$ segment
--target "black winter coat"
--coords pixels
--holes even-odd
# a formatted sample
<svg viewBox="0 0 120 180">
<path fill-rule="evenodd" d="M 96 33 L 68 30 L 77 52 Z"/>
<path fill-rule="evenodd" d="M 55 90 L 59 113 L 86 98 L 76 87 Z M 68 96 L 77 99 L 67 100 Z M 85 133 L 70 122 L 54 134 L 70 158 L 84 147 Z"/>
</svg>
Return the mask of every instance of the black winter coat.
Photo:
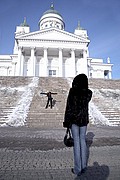
<svg viewBox="0 0 120 180">
<path fill-rule="evenodd" d="M 89 89 L 83 89 L 71 88 L 68 95 L 66 107 L 65 114 L 64 118 L 63 127 L 71 127 L 72 124 L 75 124 L 81 127 L 82 126 L 87 126 L 87 125 L 89 122 L 88 108 L 88 104 L 91 99 L 92 95 L 92 91 Z"/>
</svg>

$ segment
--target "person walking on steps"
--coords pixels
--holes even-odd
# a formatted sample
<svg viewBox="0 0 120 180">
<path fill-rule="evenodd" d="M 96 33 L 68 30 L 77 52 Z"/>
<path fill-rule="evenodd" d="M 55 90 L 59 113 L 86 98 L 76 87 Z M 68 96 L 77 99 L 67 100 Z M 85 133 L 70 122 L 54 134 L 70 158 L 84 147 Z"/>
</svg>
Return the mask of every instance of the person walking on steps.
<svg viewBox="0 0 120 180">
<path fill-rule="evenodd" d="M 88 107 L 89 101 L 91 100 L 92 96 L 92 92 L 89 88 L 88 90 L 88 79 L 86 75 L 84 74 L 78 74 L 73 80 L 72 84 L 72 88 L 70 88 L 69 93 L 67 99 L 66 107 L 64 117 L 63 127 L 68 128 L 72 129 L 71 130 L 74 142 L 73 152 L 74 156 L 74 166 L 71 170 L 75 175 L 79 176 L 87 170 L 87 155 L 86 136 L 87 126 L 89 122 Z"/>
</svg>

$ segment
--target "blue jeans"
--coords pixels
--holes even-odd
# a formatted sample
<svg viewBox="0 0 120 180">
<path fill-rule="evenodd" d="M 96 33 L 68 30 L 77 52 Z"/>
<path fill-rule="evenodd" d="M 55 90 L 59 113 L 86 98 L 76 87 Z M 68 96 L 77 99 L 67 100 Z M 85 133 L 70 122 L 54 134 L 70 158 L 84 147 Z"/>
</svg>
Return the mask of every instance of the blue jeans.
<svg viewBox="0 0 120 180">
<path fill-rule="evenodd" d="M 81 172 L 81 170 L 87 167 L 87 153 L 86 138 L 86 134 L 87 126 L 80 127 L 74 124 L 73 124 L 71 128 L 72 134 L 74 141 L 74 145 L 73 149 L 74 155 L 74 173 L 77 174 Z"/>
</svg>

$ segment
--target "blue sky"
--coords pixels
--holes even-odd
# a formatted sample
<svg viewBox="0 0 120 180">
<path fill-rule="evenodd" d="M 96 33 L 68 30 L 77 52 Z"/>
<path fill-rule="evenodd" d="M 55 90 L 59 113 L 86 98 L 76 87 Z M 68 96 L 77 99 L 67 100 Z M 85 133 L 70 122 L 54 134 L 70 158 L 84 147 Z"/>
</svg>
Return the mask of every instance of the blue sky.
<svg viewBox="0 0 120 180">
<path fill-rule="evenodd" d="M 88 35 L 91 42 L 89 46 L 90 57 L 95 58 L 102 58 L 106 63 L 107 57 L 110 57 L 112 65 L 114 63 L 112 75 L 113 79 L 120 79 L 120 0 L 0 0 L 0 54 L 13 54 L 14 38 L 14 34 L 16 26 L 21 24 L 26 16 L 26 18 L 31 30 L 31 32 L 39 30 L 38 26 L 38 22 L 44 12 L 50 8 L 51 2 L 53 2 L 55 8 L 62 16 L 64 20 L 65 24 L 65 30 L 69 32 L 73 33 L 77 25 L 79 20 L 81 25 L 81 26 L 88 31 Z"/>
</svg>

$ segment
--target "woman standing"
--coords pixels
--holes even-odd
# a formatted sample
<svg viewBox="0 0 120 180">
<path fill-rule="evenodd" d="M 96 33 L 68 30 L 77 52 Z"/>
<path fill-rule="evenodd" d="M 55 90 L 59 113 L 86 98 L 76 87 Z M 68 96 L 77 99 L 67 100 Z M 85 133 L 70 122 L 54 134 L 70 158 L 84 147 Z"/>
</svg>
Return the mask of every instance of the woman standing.
<svg viewBox="0 0 120 180">
<path fill-rule="evenodd" d="M 92 95 L 92 91 L 89 89 L 88 88 L 88 79 L 86 75 L 84 74 L 78 74 L 74 79 L 72 83 L 72 88 L 70 88 L 68 96 L 67 101 L 64 119 L 63 126 L 67 128 L 71 127 L 72 134 L 74 141 L 74 145 L 73 149 L 74 153 L 74 168 L 72 168 L 72 173 L 77 174 L 75 175 L 79 176 L 86 171 L 87 167 L 87 159 L 86 134 L 87 126 L 89 122 L 88 108 L 88 104 L 91 99 Z"/>
</svg>

